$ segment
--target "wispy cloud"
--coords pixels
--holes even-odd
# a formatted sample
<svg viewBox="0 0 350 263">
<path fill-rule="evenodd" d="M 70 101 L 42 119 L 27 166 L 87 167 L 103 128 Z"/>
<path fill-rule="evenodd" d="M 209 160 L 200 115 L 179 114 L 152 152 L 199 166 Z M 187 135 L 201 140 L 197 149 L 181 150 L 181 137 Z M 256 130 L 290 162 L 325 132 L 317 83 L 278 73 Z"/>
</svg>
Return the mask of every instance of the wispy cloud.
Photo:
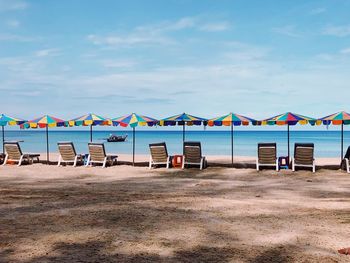
<svg viewBox="0 0 350 263">
<path fill-rule="evenodd" d="M 121 60 L 117 60 L 105 59 L 106 60 L 101 60 L 100 62 L 104 67 L 109 68 L 129 68 L 133 67 L 138 64 L 138 62 L 134 60 L 128 59 Z"/>
<path fill-rule="evenodd" d="M 155 24 L 138 26 L 134 28 L 128 33 L 112 33 L 107 35 L 91 34 L 87 36 L 88 41 L 96 45 L 119 46 L 129 46 L 141 44 L 158 45 L 163 45 L 176 44 L 178 41 L 171 37 L 171 33 L 182 30 L 193 30 L 211 32 L 224 31 L 229 29 L 229 23 L 225 21 L 203 22 L 201 18 L 197 17 L 184 17 L 174 21 L 163 21 Z"/>
<path fill-rule="evenodd" d="M 59 56 L 60 54 L 60 50 L 56 48 L 52 48 L 48 49 L 44 49 L 36 51 L 35 54 L 36 57 L 50 57 Z"/>
<path fill-rule="evenodd" d="M 312 15 L 316 15 L 324 13 L 328 10 L 327 9 L 323 7 L 317 7 L 319 8 L 315 8 L 310 11 L 311 16 Z"/>
<path fill-rule="evenodd" d="M 31 42 L 38 41 L 42 38 L 39 37 L 27 36 L 15 34 L 0 34 L 0 42 Z"/>
<path fill-rule="evenodd" d="M 273 28 L 272 31 L 272 32 L 291 37 L 301 37 L 301 34 L 297 32 L 295 26 L 293 25 L 285 25 L 287 26 Z"/>
<path fill-rule="evenodd" d="M 203 25 L 199 27 L 200 30 L 210 32 L 219 32 L 228 30 L 230 28 L 230 24 L 227 22 L 215 22 L 213 23 L 208 23 Z"/>
<path fill-rule="evenodd" d="M 8 27 L 12 28 L 16 28 L 20 26 L 20 21 L 19 21 L 15 19 L 10 19 L 12 20 L 8 20 L 5 22 Z"/>
<path fill-rule="evenodd" d="M 340 50 L 341 55 L 342 54 L 346 54 L 346 55 L 350 54 L 350 47 L 348 48 L 347 48 Z"/>
<path fill-rule="evenodd" d="M 350 24 L 348 25 L 340 25 L 338 26 L 330 25 L 324 28 L 322 32 L 324 35 L 328 35 L 340 37 L 345 37 L 350 35 Z"/>
<path fill-rule="evenodd" d="M 28 3 L 24 1 L 10 0 L 0 0 L 0 11 L 10 11 L 23 10 L 28 8 L 29 6 L 29 4 Z"/>
</svg>

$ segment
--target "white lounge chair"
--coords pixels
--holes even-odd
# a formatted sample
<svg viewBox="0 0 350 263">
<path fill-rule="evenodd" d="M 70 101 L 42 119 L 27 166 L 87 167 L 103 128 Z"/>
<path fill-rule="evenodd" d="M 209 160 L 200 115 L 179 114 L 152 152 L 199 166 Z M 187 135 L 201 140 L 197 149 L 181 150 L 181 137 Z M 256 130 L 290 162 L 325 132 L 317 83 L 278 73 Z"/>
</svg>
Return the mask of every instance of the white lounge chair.
<svg viewBox="0 0 350 263">
<path fill-rule="evenodd" d="M 152 166 L 161 165 L 166 165 L 167 170 L 168 169 L 170 164 L 170 157 L 168 154 L 166 144 L 167 143 L 163 142 L 161 143 L 157 143 L 149 144 L 150 151 L 151 155 L 150 154 L 149 169 L 153 168 L 152 167 Z"/>
<path fill-rule="evenodd" d="M 102 164 L 102 167 L 105 168 L 107 164 L 107 163 L 111 165 L 115 164 L 117 160 L 118 155 L 106 155 L 105 148 L 103 143 L 89 143 L 88 146 L 89 150 L 89 154 L 88 159 L 86 165 L 87 166 L 91 165 L 95 163 L 99 163 Z"/>
<path fill-rule="evenodd" d="M 275 167 L 276 171 L 279 171 L 279 168 L 277 156 L 277 144 L 275 143 L 259 143 L 258 146 L 258 156 L 256 162 L 256 167 L 257 171 L 260 171 L 260 167 Z"/>
<path fill-rule="evenodd" d="M 183 170 L 185 167 L 185 165 L 199 165 L 201 171 L 204 168 L 205 164 L 205 158 L 206 157 L 202 156 L 201 147 L 201 143 L 199 142 L 184 142 L 184 155 L 183 159 L 182 168 Z"/>
<path fill-rule="evenodd" d="M 23 162 L 33 163 L 34 159 L 38 159 L 37 160 L 38 163 L 39 161 L 40 154 L 30 153 L 23 153 L 19 144 L 19 142 L 4 142 L 4 146 L 6 154 L 5 157 L 4 161 L 2 165 L 7 165 L 5 164 L 9 161 L 18 162 L 18 166 L 21 166 Z"/>
<path fill-rule="evenodd" d="M 292 159 L 292 169 L 294 172 L 296 167 L 301 167 L 312 168 L 312 172 L 315 172 L 315 168 L 314 149 L 314 144 L 312 143 L 295 143 L 294 153 L 294 157 Z"/>
<path fill-rule="evenodd" d="M 73 143 L 71 142 L 58 142 L 59 156 L 58 166 L 60 166 L 62 162 L 67 164 L 69 163 L 73 163 L 73 167 L 77 167 L 76 166 L 78 162 L 83 162 L 83 155 L 79 154 L 77 154 Z"/>
</svg>

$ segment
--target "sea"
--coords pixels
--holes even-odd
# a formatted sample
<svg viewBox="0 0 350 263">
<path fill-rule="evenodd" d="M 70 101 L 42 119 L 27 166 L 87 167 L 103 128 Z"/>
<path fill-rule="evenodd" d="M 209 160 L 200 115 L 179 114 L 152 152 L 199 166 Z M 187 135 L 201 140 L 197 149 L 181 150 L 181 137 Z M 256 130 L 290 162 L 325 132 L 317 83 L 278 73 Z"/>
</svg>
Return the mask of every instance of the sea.
<svg viewBox="0 0 350 263">
<path fill-rule="evenodd" d="M 261 130 L 257 131 L 245 130 L 234 131 L 234 138 L 233 151 L 235 156 L 256 156 L 257 150 L 257 144 L 260 142 L 277 142 L 278 156 L 283 156 L 287 155 L 287 133 L 285 130 L 271 131 Z M 290 137 L 291 155 L 293 152 L 294 142 L 311 143 L 315 143 L 315 157 L 339 157 L 341 153 L 341 134 L 339 130 L 309 131 L 290 131 Z M 149 130 L 136 130 L 135 135 L 135 149 L 136 154 L 149 154 L 149 144 L 157 142 L 166 142 L 169 154 L 182 154 L 182 137 L 183 135 L 181 130 L 159 130 L 151 129 Z M 229 130 L 217 130 L 207 129 L 205 130 L 198 130 L 186 131 L 185 136 L 185 141 L 200 141 L 202 145 L 202 150 L 204 155 L 231 155 L 231 134 Z M 107 152 L 113 153 L 128 154 L 132 154 L 133 134 L 132 130 L 97 130 L 93 132 L 93 142 L 104 142 Z M 21 141 L 21 146 L 24 152 L 37 152 L 42 153 L 46 152 L 46 139 L 45 130 L 7 130 L 5 133 L 5 140 L 12 141 Z M 70 141 L 74 142 L 76 150 L 80 153 L 87 153 L 88 149 L 87 144 L 90 140 L 90 134 L 89 130 L 49 130 L 49 152 L 58 152 L 57 142 L 62 141 Z M 126 142 L 107 142 L 106 138 L 111 134 L 124 135 L 128 135 Z M 350 144 L 350 131 L 344 131 L 344 153 Z"/>
</svg>

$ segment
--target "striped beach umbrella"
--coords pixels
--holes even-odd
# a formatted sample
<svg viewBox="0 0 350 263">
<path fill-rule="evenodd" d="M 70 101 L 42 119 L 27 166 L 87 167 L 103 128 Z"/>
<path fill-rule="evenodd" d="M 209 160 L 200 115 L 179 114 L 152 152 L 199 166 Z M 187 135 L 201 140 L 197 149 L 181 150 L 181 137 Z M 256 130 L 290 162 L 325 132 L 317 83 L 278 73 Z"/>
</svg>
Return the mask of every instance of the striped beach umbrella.
<svg viewBox="0 0 350 263">
<path fill-rule="evenodd" d="M 233 167 L 233 126 L 239 126 L 243 125 L 246 126 L 250 124 L 248 123 L 252 123 L 254 125 L 258 125 L 258 121 L 238 114 L 230 113 L 229 114 L 211 119 L 208 120 L 208 125 L 211 126 L 230 126 L 231 128 L 231 163 Z"/>
<path fill-rule="evenodd" d="M 84 115 L 74 119 L 68 121 L 69 126 L 90 126 L 90 142 L 92 142 L 93 138 L 93 126 L 100 125 L 104 125 L 109 126 L 112 124 L 111 120 L 92 113 L 91 113 Z"/>
<path fill-rule="evenodd" d="M 281 114 L 261 121 L 259 124 L 264 125 L 287 125 L 288 139 L 288 160 L 290 160 L 290 126 L 293 126 L 299 123 L 299 124 L 304 125 L 308 124 L 315 125 L 320 125 L 321 121 L 317 120 L 317 119 L 289 112 L 286 113 L 282 114 Z"/>
<path fill-rule="evenodd" d="M 147 116 L 141 115 L 134 113 L 127 115 L 117 118 L 115 118 L 111 120 L 114 126 L 119 126 L 126 127 L 130 126 L 133 130 L 133 166 L 135 163 L 135 141 L 136 137 L 135 128 L 138 126 L 155 126 L 158 122 L 159 121 L 155 119 Z"/>
<path fill-rule="evenodd" d="M 34 129 L 39 128 L 45 128 L 46 130 L 46 141 L 47 159 L 47 164 L 49 164 L 49 139 L 48 128 L 57 127 L 62 127 L 67 126 L 67 122 L 61 119 L 49 115 L 45 115 L 41 117 L 31 120 L 21 125 L 21 128 L 27 128 L 25 129 L 32 128 Z"/>
<path fill-rule="evenodd" d="M 331 125 L 329 124 L 337 125 L 341 125 L 341 161 L 343 158 L 344 149 L 343 151 L 344 142 L 344 125 L 349 125 L 350 123 L 350 113 L 344 112 L 346 111 L 340 111 L 342 112 L 335 113 L 324 117 L 319 120 L 325 125 Z"/>
<path fill-rule="evenodd" d="M 172 126 L 179 125 L 183 126 L 183 145 L 185 141 L 185 125 L 190 126 L 194 125 L 198 126 L 202 125 L 202 124 L 206 126 L 207 124 L 208 119 L 203 118 L 184 113 L 176 115 L 166 118 L 162 119 L 159 121 L 159 125 L 164 126 Z"/>
<path fill-rule="evenodd" d="M 5 136 L 5 126 L 8 125 L 10 126 L 24 124 L 22 123 L 27 122 L 24 120 L 15 118 L 8 116 L 4 114 L 0 114 L 0 125 L 2 129 L 2 145 L 3 153 L 5 152 L 4 148 Z"/>
</svg>

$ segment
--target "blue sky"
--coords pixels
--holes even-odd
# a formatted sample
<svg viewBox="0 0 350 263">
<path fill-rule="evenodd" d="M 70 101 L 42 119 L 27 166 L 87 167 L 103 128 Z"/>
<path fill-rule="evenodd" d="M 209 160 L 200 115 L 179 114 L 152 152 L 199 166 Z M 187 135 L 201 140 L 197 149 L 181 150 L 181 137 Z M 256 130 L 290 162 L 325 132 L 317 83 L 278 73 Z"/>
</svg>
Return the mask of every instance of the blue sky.
<svg viewBox="0 0 350 263">
<path fill-rule="evenodd" d="M 90 112 L 113 117 L 135 112 L 159 118 L 183 112 L 187 112 L 204 117 L 214 117 L 231 111 L 256 118 L 265 118 L 287 111 L 319 117 L 341 110 L 350 111 L 350 0 L 311 1 L 297 0 L 293 1 L 201 0 L 118 1 L 114 0 L 92 1 L 50 1 L 0 0 L 0 76 L 1 112 L 24 118 L 33 118 L 43 114 L 50 114 L 63 118 L 71 118 Z"/>
</svg>

